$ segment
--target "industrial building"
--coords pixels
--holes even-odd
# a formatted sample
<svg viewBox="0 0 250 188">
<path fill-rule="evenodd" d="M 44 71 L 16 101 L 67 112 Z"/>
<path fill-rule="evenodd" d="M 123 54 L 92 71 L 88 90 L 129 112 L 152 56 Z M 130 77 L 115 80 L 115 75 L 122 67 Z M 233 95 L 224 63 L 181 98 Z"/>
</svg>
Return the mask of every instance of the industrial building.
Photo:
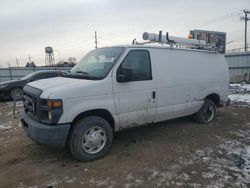
<svg viewBox="0 0 250 188">
<path fill-rule="evenodd" d="M 250 52 L 238 52 L 236 53 L 229 53 L 225 54 L 225 57 L 229 68 L 230 76 L 230 81 L 233 82 L 240 82 L 245 81 L 249 82 L 250 80 Z"/>
</svg>

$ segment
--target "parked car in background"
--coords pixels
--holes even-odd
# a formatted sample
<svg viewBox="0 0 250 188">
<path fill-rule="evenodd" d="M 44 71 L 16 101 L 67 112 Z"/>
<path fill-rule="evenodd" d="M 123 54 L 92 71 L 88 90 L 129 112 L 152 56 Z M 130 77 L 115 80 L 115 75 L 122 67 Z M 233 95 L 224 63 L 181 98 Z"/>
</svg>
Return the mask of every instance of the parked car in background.
<svg viewBox="0 0 250 188">
<path fill-rule="evenodd" d="M 55 77 L 60 76 L 62 76 L 66 74 L 65 72 L 61 72 L 56 70 L 43 70 L 45 71 L 41 71 L 33 72 L 29 74 L 18 80 L 12 80 L 0 83 L 0 99 L 12 99 L 21 100 L 23 97 L 23 88 L 26 84 L 30 82 L 35 81 L 42 79 Z"/>
</svg>

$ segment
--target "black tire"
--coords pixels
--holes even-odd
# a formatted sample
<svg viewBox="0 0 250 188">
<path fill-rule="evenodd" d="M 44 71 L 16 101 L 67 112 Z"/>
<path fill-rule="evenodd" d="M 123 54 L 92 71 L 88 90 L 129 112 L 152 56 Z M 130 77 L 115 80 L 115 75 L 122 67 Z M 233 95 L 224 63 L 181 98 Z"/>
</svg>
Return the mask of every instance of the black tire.
<svg viewBox="0 0 250 188">
<path fill-rule="evenodd" d="M 18 87 L 19 88 L 14 88 L 10 91 L 10 95 L 11 99 L 16 100 L 22 100 L 23 98 L 23 89 Z"/>
<path fill-rule="evenodd" d="M 214 119 L 216 112 L 216 107 L 215 103 L 211 100 L 210 99 L 206 99 L 205 98 L 204 103 L 200 109 L 195 115 L 194 113 L 194 118 L 198 123 L 205 124 L 211 123 Z"/>
<path fill-rule="evenodd" d="M 101 117 L 97 116 L 88 116 L 90 117 L 85 117 L 77 122 L 74 126 L 71 132 L 69 139 L 69 147 L 70 151 L 74 157 L 80 161 L 88 161 L 95 160 L 104 156 L 110 149 L 112 144 L 113 136 L 113 131 L 110 124 L 106 120 Z M 105 144 L 103 144 L 104 142 L 100 141 L 99 137 L 97 136 L 99 140 L 98 139 L 99 144 L 104 145 L 98 149 L 102 149 L 96 153 L 88 153 L 91 151 L 86 151 L 87 146 L 84 146 L 86 138 L 89 137 L 93 139 L 94 138 L 90 136 L 86 136 L 86 134 L 91 134 L 87 131 L 96 129 L 95 128 L 100 131 L 101 130 L 103 134 L 98 133 L 97 135 L 102 136 L 106 136 Z M 94 147 L 93 143 L 90 140 L 90 145 Z M 93 137 L 93 132 L 92 135 Z"/>
</svg>

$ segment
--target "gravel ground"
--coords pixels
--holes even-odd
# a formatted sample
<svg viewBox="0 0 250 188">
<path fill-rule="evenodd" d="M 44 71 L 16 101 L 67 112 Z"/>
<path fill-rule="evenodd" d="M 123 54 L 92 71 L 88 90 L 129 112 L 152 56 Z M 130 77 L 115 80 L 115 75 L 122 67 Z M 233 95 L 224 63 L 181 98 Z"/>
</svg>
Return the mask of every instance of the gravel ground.
<svg viewBox="0 0 250 188">
<path fill-rule="evenodd" d="M 202 125 L 193 122 L 191 118 L 181 118 L 156 124 L 143 126 L 122 131 L 115 135 L 113 146 L 110 152 L 103 158 L 96 161 L 86 163 L 82 163 L 75 160 L 66 149 L 56 149 L 38 145 L 32 142 L 25 134 L 21 127 L 19 118 L 13 119 L 12 114 L 12 102 L 1 102 L 0 108 L 0 187 L 31 187 L 35 188 L 42 187 L 154 187 L 243 187 L 250 187 L 250 108 L 248 104 L 243 102 L 235 103 L 228 107 L 218 109 L 217 115 L 215 121 L 209 125 Z M 22 104 L 18 103 L 17 111 L 22 108 Z"/>
</svg>

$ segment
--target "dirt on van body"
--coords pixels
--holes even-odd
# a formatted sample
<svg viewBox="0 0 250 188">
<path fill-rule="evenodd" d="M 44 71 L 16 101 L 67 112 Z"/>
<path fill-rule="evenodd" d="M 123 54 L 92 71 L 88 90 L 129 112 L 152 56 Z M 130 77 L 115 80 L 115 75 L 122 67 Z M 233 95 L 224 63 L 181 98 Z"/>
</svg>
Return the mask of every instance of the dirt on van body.
<svg viewBox="0 0 250 188">
<path fill-rule="evenodd" d="M 116 133 L 111 151 L 104 157 L 98 160 L 86 163 L 75 160 L 66 149 L 60 149 L 52 148 L 35 144 L 27 137 L 22 129 L 19 118 L 13 119 L 12 114 L 12 102 L 1 102 L 0 107 L 0 187 L 95 187 L 163 187 L 250 187 L 250 106 L 244 103 L 233 104 L 228 107 L 218 109 L 216 120 L 211 124 L 207 125 L 203 125 L 193 122 L 191 118 L 181 118 L 156 124 L 143 126 L 129 129 Z M 22 110 L 22 104 L 18 103 L 17 111 Z"/>
</svg>

